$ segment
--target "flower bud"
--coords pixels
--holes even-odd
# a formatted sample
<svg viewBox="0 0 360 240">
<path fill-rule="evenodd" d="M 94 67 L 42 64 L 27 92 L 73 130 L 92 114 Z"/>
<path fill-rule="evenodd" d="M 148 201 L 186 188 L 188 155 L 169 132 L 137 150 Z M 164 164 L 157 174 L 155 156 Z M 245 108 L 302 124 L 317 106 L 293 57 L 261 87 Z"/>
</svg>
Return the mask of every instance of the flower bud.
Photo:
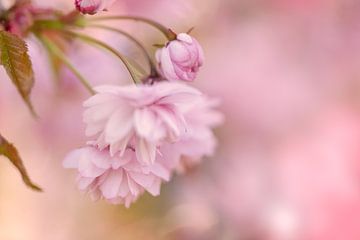
<svg viewBox="0 0 360 240">
<path fill-rule="evenodd" d="M 104 10 L 114 2 L 116 0 L 75 0 L 75 5 L 76 7 L 80 12 L 84 14 L 88 14 L 92 15 L 95 14 L 100 11 Z"/>
<path fill-rule="evenodd" d="M 10 32 L 20 37 L 24 37 L 27 35 L 29 28 L 33 25 L 34 19 L 34 10 L 33 6 L 29 3 L 23 3 L 25 4 L 20 4 L 13 7 L 10 9 L 12 10 L 7 13 L 7 20 L 4 22 L 5 30 Z"/>
<path fill-rule="evenodd" d="M 189 35 L 185 33 L 178 34 L 176 39 L 171 41 L 166 44 L 166 46 L 158 50 L 156 54 L 156 57 L 160 70 L 166 79 L 170 80 L 175 80 L 192 81 L 196 78 L 198 70 L 203 65 L 204 57 L 202 48 L 198 42 L 194 38 Z"/>
</svg>

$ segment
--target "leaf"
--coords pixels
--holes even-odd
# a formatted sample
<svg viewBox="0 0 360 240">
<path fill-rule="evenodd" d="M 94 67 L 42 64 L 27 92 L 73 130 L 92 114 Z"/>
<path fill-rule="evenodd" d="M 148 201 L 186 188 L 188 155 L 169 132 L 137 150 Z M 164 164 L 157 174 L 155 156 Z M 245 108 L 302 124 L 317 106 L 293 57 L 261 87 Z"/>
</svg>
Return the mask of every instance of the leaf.
<svg viewBox="0 0 360 240">
<path fill-rule="evenodd" d="M 28 49 L 26 44 L 24 40 L 8 32 L 4 31 L 0 31 L 0 64 L 3 65 L 8 75 L 17 88 L 20 94 L 32 113 L 32 114 L 36 116 L 35 112 L 30 100 L 30 96 L 31 90 L 34 84 L 34 75 L 30 58 L 28 54 Z"/>
<path fill-rule="evenodd" d="M 12 163 L 18 170 L 20 173 L 25 184 L 29 187 L 36 191 L 42 191 L 42 189 L 32 182 L 29 177 L 21 159 L 16 148 L 3 137 L 2 137 L 0 133 L 0 156 L 2 155 L 8 158 Z"/>
</svg>

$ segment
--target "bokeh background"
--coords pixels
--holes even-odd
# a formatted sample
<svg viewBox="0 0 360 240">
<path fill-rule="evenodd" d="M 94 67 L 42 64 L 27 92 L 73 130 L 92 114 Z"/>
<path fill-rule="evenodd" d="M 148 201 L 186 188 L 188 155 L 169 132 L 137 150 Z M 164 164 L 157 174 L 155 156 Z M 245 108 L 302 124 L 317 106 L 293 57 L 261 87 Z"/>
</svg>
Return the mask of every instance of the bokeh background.
<svg viewBox="0 0 360 240">
<path fill-rule="evenodd" d="M 17 172 L 5 158 L 0 157 L 0 240 L 99 240 L 168 239 L 203 240 L 360 240 L 360 2 L 355 0 L 119 0 L 109 12 L 116 14 L 127 14 L 145 16 L 156 20 L 179 32 L 195 27 L 193 34 L 205 48 L 206 60 L 195 85 L 211 96 L 221 98 L 221 111 L 227 116 L 224 125 L 216 130 L 219 141 L 217 154 L 183 176 L 176 176 L 170 183 L 163 185 L 161 196 L 156 198 L 145 195 L 129 209 L 91 200 L 77 191 L 74 172 L 62 169 L 61 161 L 68 151 L 83 144 L 85 140 L 81 104 L 88 96 L 73 76 L 65 69 L 57 79 L 51 72 L 45 52 L 33 38 L 29 38 L 30 49 L 36 71 L 37 80 L 32 99 L 41 118 L 37 120 L 33 119 L 1 68 L 0 73 L 0 130 L 8 139 L 16 144 L 34 181 L 44 188 L 44 193 L 35 193 L 24 186 Z M 119 62 L 103 52 L 74 43 L 69 52 L 74 63 L 94 85 L 104 83 L 127 84 L 130 79 Z M 143 25 L 126 22 L 116 22 L 112 25 L 128 30 L 144 42 L 152 52 L 152 44 L 164 41 L 157 32 Z M 88 30 L 91 34 L 110 43 L 130 56 L 140 60 L 141 54 L 125 40 L 100 31 Z M 39 5 L 59 8 L 68 11 L 73 9 L 72 0 L 36 0 Z"/>
</svg>

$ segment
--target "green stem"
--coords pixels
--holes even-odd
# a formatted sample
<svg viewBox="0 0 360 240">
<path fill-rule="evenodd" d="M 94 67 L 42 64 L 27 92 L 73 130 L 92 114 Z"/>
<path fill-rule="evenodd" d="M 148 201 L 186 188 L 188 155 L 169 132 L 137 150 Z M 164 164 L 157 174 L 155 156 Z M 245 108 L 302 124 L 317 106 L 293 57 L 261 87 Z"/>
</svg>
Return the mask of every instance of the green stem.
<svg viewBox="0 0 360 240">
<path fill-rule="evenodd" d="M 95 94 L 95 92 L 92 88 L 91 86 L 85 78 L 78 71 L 71 63 L 59 47 L 54 44 L 51 40 L 44 36 L 39 34 L 35 34 L 38 38 L 44 45 L 49 51 L 52 54 L 58 58 L 67 66 L 69 70 L 71 70 L 74 74 L 80 81 L 83 85 L 91 94 Z"/>
<path fill-rule="evenodd" d="M 103 42 L 92 37 L 82 34 L 67 30 L 62 30 L 63 33 L 69 35 L 73 37 L 76 37 L 84 41 L 85 43 L 92 44 L 99 46 L 107 50 L 113 54 L 121 60 L 127 69 L 131 76 L 134 83 L 136 84 L 140 83 L 139 78 L 139 76 L 132 70 L 132 66 L 130 62 L 126 59 L 126 57 L 122 55 L 116 50 L 110 46 Z"/>
<path fill-rule="evenodd" d="M 175 40 L 176 38 L 176 34 L 168 28 L 157 22 L 150 19 L 145 18 L 141 17 L 133 16 L 123 16 L 117 15 L 119 16 L 105 16 L 90 18 L 86 20 L 89 22 L 93 22 L 111 20 L 130 20 L 142 22 L 147 24 L 157 29 L 163 33 L 166 38 L 170 41 Z"/>
<path fill-rule="evenodd" d="M 61 20 L 54 19 L 56 20 L 50 19 L 42 19 L 40 20 L 36 20 L 33 25 L 32 28 L 33 31 L 50 30 L 60 30 L 66 27 L 66 25 L 65 23 L 60 21 Z"/>
<path fill-rule="evenodd" d="M 153 76 L 159 75 L 157 73 L 156 66 L 152 59 L 145 48 L 142 44 L 142 43 L 138 41 L 138 40 L 128 33 L 119 29 L 118 29 L 104 25 L 98 24 L 90 24 L 85 26 L 88 27 L 97 28 L 114 32 L 120 34 L 124 36 L 136 44 L 143 53 L 147 60 L 149 64 L 151 73 L 150 75 Z"/>
</svg>

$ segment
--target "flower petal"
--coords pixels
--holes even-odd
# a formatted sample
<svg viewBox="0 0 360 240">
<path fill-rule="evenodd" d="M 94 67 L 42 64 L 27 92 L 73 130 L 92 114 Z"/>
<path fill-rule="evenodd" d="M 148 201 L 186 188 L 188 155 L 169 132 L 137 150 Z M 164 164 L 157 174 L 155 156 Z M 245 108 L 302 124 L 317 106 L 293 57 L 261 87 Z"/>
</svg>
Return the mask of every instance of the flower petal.
<svg viewBox="0 0 360 240">
<path fill-rule="evenodd" d="M 161 180 L 159 179 L 155 179 L 154 183 L 149 187 L 145 189 L 147 190 L 147 191 L 154 196 L 158 196 L 160 194 Z"/>
<path fill-rule="evenodd" d="M 129 175 L 134 181 L 143 187 L 145 187 L 145 188 L 152 185 L 154 181 L 155 177 L 152 175 L 140 173 L 130 172 Z"/>
<path fill-rule="evenodd" d="M 117 110 L 110 118 L 106 125 L 105 132 L 105 137 L 106 141 L 112 143 L 116 141 L 118 141 L 122 139 L 128 134 L 132 127 L 133 126 L 132 113 L 131 109 L 129 108 L 124 107 L 124 108 Z"/>
<path fill-rule="evenodd" d="M 100 185 L 100 189 L 104 197 L 108 199 L 115 198 L 117 195 L 120 189 L 121 183 L 123 176 L 123 172 L 118 170 L 116 171 L 110 171 L 105 181 Z"/>
<path fill-rule="evenodd" d="M 148 108 L 144 108 L 142 109 L 136 110 L 134 116 L 134 126 L 138 136 L 146 139 L 152 141 L 159 140 L 154 138 L 158 136 L 153 134 L 156 132 L 157 120 L 156 116 L 153 111 L 152 111 Z"/>
<path fill-rule="evenodd" d="M 155 162 L 156 150 L 156 146 L 155 144 L 150 142 L 143 139 L 139 139 L 137 145 L 136 150 L 136 154 L 138 161 L 139 161 L 146 164 L 152 164 Z"/>
</svg>

